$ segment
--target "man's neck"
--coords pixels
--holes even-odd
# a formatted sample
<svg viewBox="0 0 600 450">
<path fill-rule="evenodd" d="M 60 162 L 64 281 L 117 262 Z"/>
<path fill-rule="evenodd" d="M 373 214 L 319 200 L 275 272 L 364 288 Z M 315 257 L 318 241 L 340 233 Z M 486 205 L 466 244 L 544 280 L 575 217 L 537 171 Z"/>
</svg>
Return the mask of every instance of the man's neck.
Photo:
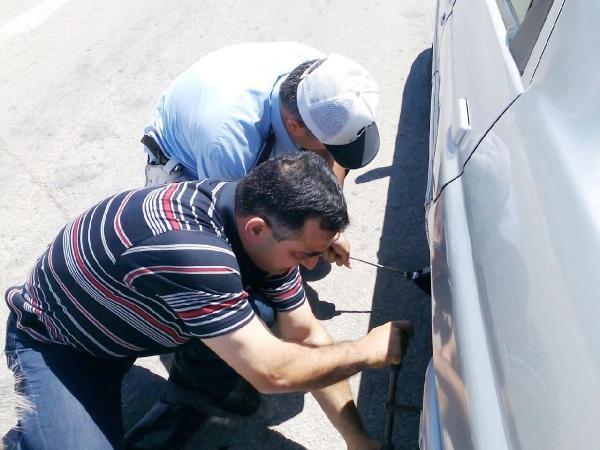
<svg viewBox="0 0 600 450">
<path fill-rule="evenodd" d="M 282 123 L 291 141 L 300 149 L 302 147 L 298 143 L 296 137 L 297 130 L 295 129 L 293 125 L 299 123 L 290 112 L 286 110 L 286 109 L 280 100 L 280 114 Z"/>
<path fill-rule="evenodd" d="M 216 204 L 216 209 L 222 218 L 224 227 L 225 236 L 229 242 L 236 257 L 242 273 L 242 278 L 248 276 L 252 277 L 263 272 L 256 265 L 251 257 L 252 249 L 243 238 L 243 230 L 242 219 L 236 216 L 235 211 L 235 190 L 237 186 L 237 182 L 225 183 Z"/>
</svg>

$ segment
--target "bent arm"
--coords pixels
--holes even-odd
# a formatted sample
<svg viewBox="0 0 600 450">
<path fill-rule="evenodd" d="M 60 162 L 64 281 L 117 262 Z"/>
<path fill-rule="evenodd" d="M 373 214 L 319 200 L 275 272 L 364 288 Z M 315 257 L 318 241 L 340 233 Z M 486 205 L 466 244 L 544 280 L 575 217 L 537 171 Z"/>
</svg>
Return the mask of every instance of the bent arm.
<svg viewBox="0 0 600 450">
<path fill-rule="evenodd" d="M 349 171 L 349 170 L 343 167 L 337 163 L 329 152 L 324 148 L 323 149 L 311 150 L 312 151 L 320 156 L 325 160 L 332 171 L 336 177 L 339 183 L 340 187 L 344 188 L 344 181 Z"/>
<path fill-rule="evenodd" d="M 364 369 L 379 364 L 376 357 L 374 361 L 370 356 L 369 346 L 361 340 L 314 348 L 291 342 L 281 340 L 274 336 L 256 316 L 245 326 L 226 335 L 204 340 L 207 345 L 235 370 L 260 391 L 264 393 L 278 393 L 296 391 L 308 391 L 332 385 L 353 375 Z"/>
<path fill-rule="evenodd" d="M 332 166 L 332 170 L 336 176 L 340 185 L 340 187 L 344 188 L 344 182 L 346 177 L 349 172 L 350 171 L 337 163 L 338 162 L 333 161 Z"/>
</svg>

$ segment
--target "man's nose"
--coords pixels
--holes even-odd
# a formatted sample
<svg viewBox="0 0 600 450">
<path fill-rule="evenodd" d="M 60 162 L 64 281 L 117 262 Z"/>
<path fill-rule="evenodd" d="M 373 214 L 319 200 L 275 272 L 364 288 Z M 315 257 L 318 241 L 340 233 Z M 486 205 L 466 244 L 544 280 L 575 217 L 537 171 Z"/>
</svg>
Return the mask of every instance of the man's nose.
<svg viewBox="0 0 600 450">
<path fill-rule="evenodd" d="M 320 255 L 316 255 L 316 256 L 304 258 L 301 264 L 306 268 L 306 269 L 311 270 L 316 266 L 320 257 Z"/>
</svg>

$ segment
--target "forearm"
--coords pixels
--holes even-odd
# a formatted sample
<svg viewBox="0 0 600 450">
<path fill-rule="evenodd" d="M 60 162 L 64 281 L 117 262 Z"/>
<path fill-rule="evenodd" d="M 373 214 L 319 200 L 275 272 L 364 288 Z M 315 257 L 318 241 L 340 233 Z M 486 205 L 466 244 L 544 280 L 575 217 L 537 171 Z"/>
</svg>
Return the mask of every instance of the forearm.
<svg viewBox="0 0 600 450">
<path fill-rule="evenodd" d="M 330 168 L 335 175 L 342 189 L 344 185 L 345 176 L 346 177 L 349 170 L 344 168 L 336 162 L 330 153 L 327 150 L 323 149 L 321 150 L 312 150 L 317 154 L 323 158 L 327 163 Z"/>
<path fill-rule="evenodd" d="M 204 340 L 206 344 L 236 371 L 263 393 L 271 393 L 297 391 L 311 391 L 323 388 L 344 380 L 366 368 L 376 368 L 398 363 L 401 359 L 401 330 L 410 331 L 410 324 L 399 322 L 389 322 L 370 331 L 368 335 L 356 341 L 324 346 L 315 348 L 291 342 L 286 342 L 274 336 L 256 316 L 244 326 L 226 335 Z M 309 336 L 315 336 L 314 332 L 301 333 L 297 340 L 310 342 Z M 303 311 L 310 312 L 309 306 L 305 306 Z M 301 306 L 295 312 L 302 311 Z M 288 327 L 276 327 L 284 330 Z"/>
<path fill-rule="evenodd" d="M 309 347 L 298 344 L 288 343 L 290 347 L 288 352 L 280 357 L 278 363 L 269 374 L 270 382 L 274 392 L 311 391 L 327 387 L 346 379 L 369 366 L 368 353 L 361 340 L 352 342 L 348 342 L 318 347 Z"/>
<path fill-rule="evenodd" d="M 346 169 L 335 162 L 334 163 L 333 161 L 332 170 L 336 176 L 341 187 L 343 188 L 345 179 L 349 171 L 350 170 Z"/>
<path fill-rule="evenodd" d="M 344 380 L 330 386 L 317 390 L 311 392 L 330 421 L 348 444 L 357 438 L 366 434 L 361 423 L 349 385 L 348 380 Z"/>
</svg>

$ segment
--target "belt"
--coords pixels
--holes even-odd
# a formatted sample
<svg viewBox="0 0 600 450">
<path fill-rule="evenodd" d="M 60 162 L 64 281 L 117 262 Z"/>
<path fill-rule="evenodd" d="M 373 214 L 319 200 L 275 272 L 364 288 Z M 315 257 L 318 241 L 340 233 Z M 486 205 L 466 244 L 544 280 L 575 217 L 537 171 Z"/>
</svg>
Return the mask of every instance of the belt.
<svg viewBox="0 0 600 450">
<path fill-rule="evenodd" d="M 144 135 L 141 140 L 141 143 L 145 145 L 154 157 L 154 161 L 149 164 L 165 165 L 169 162 L 169 158 L 164 154 L 161 148 L 156 141 L 152 137 L 148 135 Z"/>
</svg>

